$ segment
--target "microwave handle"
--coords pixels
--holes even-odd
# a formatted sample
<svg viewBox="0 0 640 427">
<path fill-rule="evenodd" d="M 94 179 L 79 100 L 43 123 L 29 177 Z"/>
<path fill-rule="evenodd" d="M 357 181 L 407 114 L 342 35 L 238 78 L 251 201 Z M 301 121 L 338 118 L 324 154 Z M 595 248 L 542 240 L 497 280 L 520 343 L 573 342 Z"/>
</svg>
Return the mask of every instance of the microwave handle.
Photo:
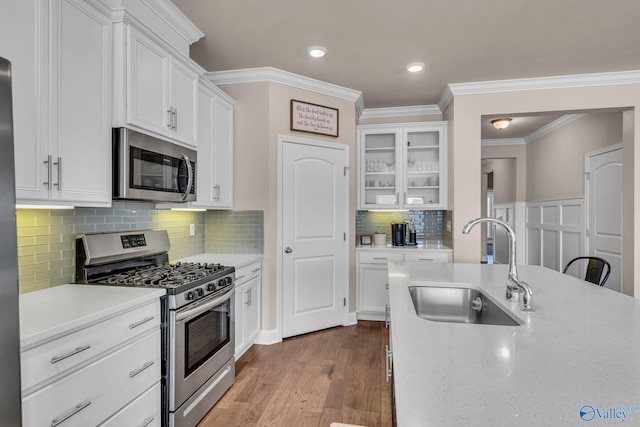
<svg viewBox="0 0 640 427">
<path fill-rule="evenodd" d="M 183 202 L 186 198 L 187 198 L 191 190 L 193 183 L 193 170 L 191 166 L 191 163 L 188 157 L 184 154 L 182 154 L 182 157 L 185 162 L 187 167 L 188 177 L 188 182 L 184 193 L 182 197 Z"/>
</svg>

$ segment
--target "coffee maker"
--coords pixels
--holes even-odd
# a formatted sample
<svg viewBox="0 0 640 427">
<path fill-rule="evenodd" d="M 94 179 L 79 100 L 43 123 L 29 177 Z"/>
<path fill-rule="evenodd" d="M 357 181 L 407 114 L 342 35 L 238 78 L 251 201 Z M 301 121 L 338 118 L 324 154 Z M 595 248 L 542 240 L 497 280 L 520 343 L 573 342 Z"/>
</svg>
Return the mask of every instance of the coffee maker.
<svg viewBox="0 0 640 427">
<path fill-rule="evenodd" d="M 408 223 L 404 222 L 394 222 L 391 224 L 392 230 L 392 242 L 393 246 L 416 246 L 416 231 L 414 230 L 408 230 Z M 408 242 L 406 238 L 408 232 L 409 231 L 409 237 Z"/>
<path fill-rule="evenodd" d="M 391 224 L 392 230 L 392 246 L 405 246 L 406 242 L 406 234 L 408 226 L 407 222 L 394 222 Z"/>
</svg>

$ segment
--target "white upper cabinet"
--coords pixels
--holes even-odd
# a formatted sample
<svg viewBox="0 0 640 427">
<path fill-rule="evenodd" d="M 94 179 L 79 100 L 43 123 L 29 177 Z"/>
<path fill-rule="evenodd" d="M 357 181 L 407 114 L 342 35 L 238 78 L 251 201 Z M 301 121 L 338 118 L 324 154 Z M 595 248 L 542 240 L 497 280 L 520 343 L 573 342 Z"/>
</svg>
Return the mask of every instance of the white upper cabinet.
<svg viewBox="0 0 640 427">
<path fill-rule="evenodd" d="M 196 147 L 197 117 L 196 113 L 198 82 L 198 73 L 195 66 L 187 61 L 183 61 L 171 55 L 158 44 L 131 26 L 127 25 L 126 81 L 124 85 L 127 96 L 121 97 L 115 96 L 114 126 L 130 125 Z M 125 116 L 126 123 L 118 122 L 118 118 Z"/>
<path fill-rule="evenodd" d="M 192 207 L 214 209 L 233 209 L 233 110 L 235 101 L 204 79 L 198 88 L 198 129 L 197 138 L 199 142 L 198 148 L 197 191 L 197 200 L 188 204 Z"/>
<path fill-rule="evenodd" d="M 0 31 L 0 54 L 12 61 L 15 141 L 16 187 L 17 204 L 53 204 L 87 206 L 108 206 L 111 202 L 111 57 L 111 21 L 85 0 L 32 0 L 11 3 L 11 11 L 4 11 Z"/>
<path fill-rule="evenodd" d="M 415 210 L 446 209 L 446 176 L 446 140 L 447 122 L 426 122 L 422 123 L 371 125 L 358 126 L 358 180 L 358 209 L 410 209 Z"/>
</svg>

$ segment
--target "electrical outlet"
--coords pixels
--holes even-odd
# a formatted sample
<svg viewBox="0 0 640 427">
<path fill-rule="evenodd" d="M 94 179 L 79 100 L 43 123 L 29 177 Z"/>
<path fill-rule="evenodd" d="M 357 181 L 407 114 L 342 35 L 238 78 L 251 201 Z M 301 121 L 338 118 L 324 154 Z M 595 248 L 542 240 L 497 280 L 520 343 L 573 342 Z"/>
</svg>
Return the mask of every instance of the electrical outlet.
<svg viewBox="0 0 640 427">
<path fill-rule="evenodd" d="M 190 224 L 189 227 L 189 236 L 194 236 L 195 234 L 195 226 L 194 224 Z"/>
<path fill-rule="evenodd" d="M 451 232 L 452 226 L 451 221 L 449 220 L 447 220 L 446 225 L 447 232 Z"/>
</svg>

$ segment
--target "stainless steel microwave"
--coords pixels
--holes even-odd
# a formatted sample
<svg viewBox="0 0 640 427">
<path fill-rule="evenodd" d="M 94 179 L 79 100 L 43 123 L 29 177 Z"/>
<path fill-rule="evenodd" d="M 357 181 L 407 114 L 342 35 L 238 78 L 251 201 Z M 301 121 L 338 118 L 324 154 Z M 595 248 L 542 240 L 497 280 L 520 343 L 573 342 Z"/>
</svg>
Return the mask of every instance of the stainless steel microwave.
<svg viewBox="0 0 640 427">
<path fill-rule="evenodd" d="M 196 199 L 196 181 L 197 155 L 196 151 L 126 128 L 113 128 L 113 199 L 144 200 L 162 202 L 176 202 L 191 201 Z"/>
</svg>

